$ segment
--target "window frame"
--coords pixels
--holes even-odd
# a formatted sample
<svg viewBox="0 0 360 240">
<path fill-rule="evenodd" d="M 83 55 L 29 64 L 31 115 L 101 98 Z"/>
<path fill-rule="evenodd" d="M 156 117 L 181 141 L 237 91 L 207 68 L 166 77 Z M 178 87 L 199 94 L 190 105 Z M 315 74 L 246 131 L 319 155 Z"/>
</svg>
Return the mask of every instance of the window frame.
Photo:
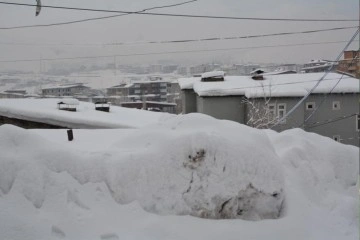
<svg viewBox="0 0 360 240">
<path fill-rule="evenodd" d="M 360 131 L 359 126 L 360 128 L 359 124 L 360 126 L 359 122 L 360 118 L 360 114 L 356 114 L 355 117 L 355 119 L 356 123 L 355 121 L 356 127 L 356 131 L 359 132 Z"/>
<path fill-rule="evenodd" d="M 310 111 L 308 110 L 313 110 L 317 107 L 316 106 L 315 102 L 306 102 L 306 110 Z M 312 105 L 312 108 L 309 108 L 309 105 Z"/>
<path fill-rule="evenodd" d="M 340 101 L 333 101 L 332 104 L 332 110 L 341 110 L 341 108 Z M 335 108 L 334 105 L 335 104 L 339 105 L 338 106 L 338 108 Z"/>
<path fill-rule="evenodd" d="M 287 111 L 287 104 L 285 103 L 279 103 L 277 104 L 276 113 L 278 118 L 280 119 L 284 116 L 286 115 Z M 286 119 L 285 119 L 279 123 L 284 124 L 286 123 Z M 280 117 L 280 111 L 283 111 L 283 113 L 282 117 Z M 285 107 L 282 109 L 278 108 L 281 106 Z"/>
</svg>

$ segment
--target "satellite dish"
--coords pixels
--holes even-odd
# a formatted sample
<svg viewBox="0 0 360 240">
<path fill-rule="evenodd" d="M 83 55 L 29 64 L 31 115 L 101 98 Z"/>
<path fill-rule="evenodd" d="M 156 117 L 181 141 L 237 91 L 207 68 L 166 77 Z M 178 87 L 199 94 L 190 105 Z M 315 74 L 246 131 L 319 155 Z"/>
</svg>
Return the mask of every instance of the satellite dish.
<svg viewBox="0 0 360 240">
<path fill-rule="evenodd" d="M 37 1 L 36 11 L 36 15 L 37 17 L 40 13 L 41 9 L 41 0 L 35 0 Z"/>
</svg>

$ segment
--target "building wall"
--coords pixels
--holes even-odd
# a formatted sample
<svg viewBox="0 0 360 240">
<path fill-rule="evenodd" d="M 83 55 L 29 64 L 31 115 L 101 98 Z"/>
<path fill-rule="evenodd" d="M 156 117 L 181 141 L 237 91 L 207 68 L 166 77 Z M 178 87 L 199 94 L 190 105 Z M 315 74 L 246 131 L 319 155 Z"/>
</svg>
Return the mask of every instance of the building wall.
<svg viewBox="0 0 360 240">
<path fill-rule="evenodd" d="M 215 97 L 202 97 L 196 96 L 197 108 L 197 112 L 206 114 L 214 117 L 218 119 L 223 119 L 235 121 L 241 123 L 245 123 L 245 106 L 242 102 L 243 96 L 237 96 Z"/>
<path fill-rule="evenodd" d="M 304 118 L 304 111 L 302 107 L 300 107 L 295 110 L 291 116 L 282 123 L 279 124 L 273 128 L 276 131 L 281 131 L 292 128 L 301 126 L 302 123 Z M 286 113 L 292 108 L 296 105 L 296 103 L 302 98 L 293 98 L 295 97 L 289 98 L 274 98 L 274 97 L 270 99 L 269 104 L 273 104 L 275 107 L 275 116 L 277 116 L 277 113 L 279 109 L 279 106 L 285 104 L 286 112 Z M 255 99 L 251 99 L 248 101 L 252 101 L 260 109 L 265 109 L 265 102 L 263 98 L 259 98 Z M 248 104 L 247 103 L 246 110 L 246 123 L 248 122 L 251 116 L 250 115 L 250 109 Z M 270 118 L 270 123 L 276 123 L 276 120 L 272 121 Z M 267 116 L 262 116 L 265 117 Z"/>
<path fill-rule="evenodd" d="M 197 109 L 197 103 L 196 105 L 197 100 L 195 92 L 191 89 L 191 90 L 186 89 L 181 91 L 182 107 L 182 113 L 185 114 L 194 112 L 198 112 Z"/>
<path fill-rule="evenodd" d="M 359 133 L 356 129 L 356 116 L 351 117 L 337 121 L 325 124 L 326 122 L 338 119 L 345 116 L 349 116 L 356 113 L 359 113 L 359 100 L 360 94 L 335 94 L 327 95 L 326 99 L 321 105 L 321 106 L 311 118 L 306 125 L 305 130 L 317 133 L 321 135 L 326 136 L 332 138 L 337 135 L 340 136 L 340 142 L 354 145 L 359 146 Z M 305 102 L 315 102 L 315 109 L 323 100 L 325 95 L 319 94 L 311 95 Z M 340 103 L 340 110 L 333 110 L 333 102 L 336 101 Z M 306 103 L 304 103 L 305 120 L 311 113 L 311 110 L 306 110 Z"/>
<path fill-rule="evenodd" d="M 334 136 L 339 136 L 341 143 L 359 146 L 359 133 L 356 129 L 356 116 L 349 117 L 349 118 L 325 124 L 324 123 L 340 118 L 344 116 L 349 116 L 356 113 L 359 113 L 359 100 L 360 94 L 333 94 L 329 95 L 328 94 L 324 101 L 324 94 L 315 94 L 310 96 L 303 104 L 296 109 L 284 123 L 281 123 L 275 127 L 273 129 L 279 132 L 288 129 L 300 127 L 307 131 L 316 133 L 320 135 L 329 137 L 333 139 Z M 279 104 L 286 103 L 286 113 L 302 98 L 298 98 L 275 98 L 271 99 L 270 104 L 275 104 L 276 108 Z M 307 103 L 314 103 L 314 109 L 323 101 L 320 108 L 313 115 L 303 127 L 304 122 L 313 111 L 313 110 L 307 110 Z M 262 106 L 258 109 L 262 109 L 264 104 L 264 100 L 260 98 L 252 101 Z M 340 110 L 333 110 L 333 102 L 336 101 L 340 103 Z M 248 115 L 249 110 L 247 108 L 246 113 L 247 117 L 246 122 L 250 119 Z"/>
</svg>

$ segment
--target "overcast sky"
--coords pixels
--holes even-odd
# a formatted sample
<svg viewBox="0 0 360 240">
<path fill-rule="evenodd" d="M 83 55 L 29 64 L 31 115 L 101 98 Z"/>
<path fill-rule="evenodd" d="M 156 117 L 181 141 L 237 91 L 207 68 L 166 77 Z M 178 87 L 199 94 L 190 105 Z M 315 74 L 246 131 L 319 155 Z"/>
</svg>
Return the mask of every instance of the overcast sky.
<svg viewBox="0 0 360 240">
<path fill-rule="evenodd" d="M 332 32 L 250 39 L 170 44 L 137 44 L 118 46 L 101 46 L 108 43 L 190 39 L 239 36 L 318 29 L 347 26 L 356 26 L 359 22 L 267 22 L 238 20 L 204 19 L 171 17 L 132 15 L 109 19 L 61 26 L 11 30 L 0 30 L 0 60 L 51 58 L 81 56 L 123 54 L 230 48 L 243 48 L 270 45 L 292 44 L 337 41 L 348 41 L 357 29 L 343 30 Z M 246 17 L 291 18 L 306 18 L 359 19 L 359 0 L 199 0 L 182 6 L 153 10 L 151 12 L 168 13 Z M 146 64 L 167 61 L 177 63 L 192 64 L 222 60 L 229 63 L 266 62 L 285 63 L 303 63 L 313 59 L 335 59 L 346 43 L 319 45 L 248 49 L 225 51 L 122 57 L 116 58 L 119 64 L 133 63 Z M 43 8 L 39 16 L 35 18 L 35 7 L 0 5 L 0 27 L 53 23 L 101 16 L 114 15 L 113 13 L 102 13 L 51 9 Z M 146 8 L 171 4 L 182 2 L 182 0 L 42 0 L 43 5 L 49 5 L 131 11 L 138 11 Z M 39 63 L 0 63 L 0 69 L 38 68 Z M 35 0 L 11 1 L 7 2 L 37 3 Z M 357 49 L 359 45 L 358 41 L 351 45 L 351 49 Z M 97 62 L 108 62 L 112 59 L 102 59 Z M 87 60 L 71 61 L 78 64 Z M 74 45 L 56 45 L 67 43 Z"/>
</svg>

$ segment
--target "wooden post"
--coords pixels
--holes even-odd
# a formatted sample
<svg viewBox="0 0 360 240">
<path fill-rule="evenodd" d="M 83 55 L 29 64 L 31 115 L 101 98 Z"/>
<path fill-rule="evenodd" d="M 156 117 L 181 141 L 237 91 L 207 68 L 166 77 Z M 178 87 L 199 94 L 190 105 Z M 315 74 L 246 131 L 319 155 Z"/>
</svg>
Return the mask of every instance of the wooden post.
<svg viewBox="0 0 360 240">
<path fill-rule="evenodd" d="M 68 131 L 67 129 L 68 141 L 72 141 L 73 139 L 73 133 L 72 129 L 69 129 Z"/>
</svg>

